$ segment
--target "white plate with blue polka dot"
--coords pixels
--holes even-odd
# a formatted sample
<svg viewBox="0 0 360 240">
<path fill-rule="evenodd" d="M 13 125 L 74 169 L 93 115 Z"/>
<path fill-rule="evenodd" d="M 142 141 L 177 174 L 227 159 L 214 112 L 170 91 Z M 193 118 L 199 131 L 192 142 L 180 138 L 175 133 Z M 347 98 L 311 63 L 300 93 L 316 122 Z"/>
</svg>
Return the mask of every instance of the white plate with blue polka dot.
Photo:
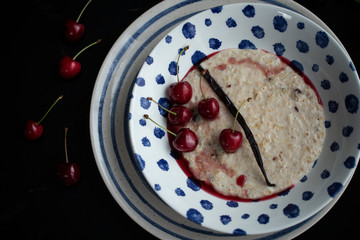
<svg viewBox="0 0 360 240">
<path fill-rule="evenodd" d="M 359 156 L 360 134 L 359 100 L 360 94 L 359 80 L 354 66 L 345 50 L 321 27 L 301 15 L 287 9 L 267 4 L 251 3 L 239 3 L 216 7 L 195 15 L 181 23 L 166 35 L 156 46 L 146 59 L 134 83 L 129 110 L 129 133 L 135 160 L 149 185 L 164 202 L 187 219 L 213 230 L 236 235 L 247 235 L 269 233 L 293 226 L 308 219 L 326 206 L 342 189 L 350 179 L 357 164 Z M 292 190 L 269 200 L 254 202 L 242 202 L 228 201 L 207 193 L 197 186 L 182 170 L 172 156 L 167 136 L 164 131 L 155 125 L 145 121 L 143 115 L 148 114 L 161 125 L 166 126 L 166 120 L 158 106 L 146 99 L 150 96 L 161 103 L 168 102 L 168 86 L 176 80 L 176 62 L 179 50 L 190 44 L 190 48 L 182 58 L 179 67 L 179 75 L 181 79 L 198 59 L 217 51 L 230 48 L 251 49 L 262 49 L 275 53 L 288 59 L 308 76 L 317 90 L 323 102 L 325 114 L 326 137 L 322 152 L 311 170 L 295 186 Z"/>
</svg>

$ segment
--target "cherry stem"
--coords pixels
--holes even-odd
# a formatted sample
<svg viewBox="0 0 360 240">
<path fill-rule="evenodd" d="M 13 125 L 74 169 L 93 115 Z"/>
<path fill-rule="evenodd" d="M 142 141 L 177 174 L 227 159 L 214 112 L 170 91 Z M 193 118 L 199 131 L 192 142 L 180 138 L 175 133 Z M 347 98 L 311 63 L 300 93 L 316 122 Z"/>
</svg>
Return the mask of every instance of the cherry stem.
<svg viewBox="0 0 360 240">
<path fill-rule="evenodd" d="M 57 102 L 63 98 L 63 95 L 59 96 L 58 98 L 51 106 L 45 114 L 41 119 L 41 120 L 35 123 L 35 125 L 37 125 L 41 123 L 46 117 L 50 111 L 56 104 Z"/>
<path fill-rule="evenodd" d="M 239 108 L 235 116 L 232 128 L 232 133 L 234 133 L 236 124 L 237 120 L 236 122 L 237 118 L 237 117 L 239 113 L 240 108 Z"/>
<path fill-rule="evenodd" d="M 65 130 L 64 139 L 65 153 L 66 163 L 69 163 L 68 159 L 67 146 L 67 136 L 68 128 L 66 127 L 63 129 Z"/>
<path fill-rule="evenodd" d="M 188 45 L 182 49 L 178 56 L 176 68 L 177 78 L 177 82 L 181 81 L 179 79 L 179 71 L 178 73 L 179 61 L 180 57 L 184 51 L 188 50 L 189 49 L 189 45 Z"/>
<path fill-rule="evenodd" d="M 199 82 L 200 87 L 199 85 L 200 89 L 203 99 L 207 100 L 206 99 L 206 98 L 202 89 L 201 83 L 202 81 L 201 82 L 202 76 L 200 73 L 200 84 Z"/>
<path fill-rule="evenodd" d="M 150 118 L 149 115 L 145 114 L 144 117 L 145 118 L 151 121 L 162 129 L 168 132 L 176 137 L 178 135 L 173 132 L 163 127 Z"/>
<path fill-rule="evenodd" d="M 174 112 L 168 109 L 167 109 L 161 105 L 152 98 L 151 97 L 147 97 L 147 101 L 148 100 L 153 102 L 166 111 L 176 116 L 178 114 Z"/>
<path fill-rule="evenodd" d="M 250 96 L 249 98 L 245 100 L 241 103 L 239 108 L 238 109 L 234 119 L 232 130 L 232 134 L 233 132 L 234 134 L 235 128 L 237 117 L 239 113 L 241 107 L 247 102 L 251 101 L 251 100 Z"/>
<path fill-rule="evenodd" d="M 82 15 L 84 11 L 90 3 L 92 0 L 89 0 L 85 6 L 84 6 L 77 19 L 76 22 L 79 22 L 80 18 Z"/>
<path fill-rule="evenodd" d="M 84 51 L 90 47 L 97 44 L 98 43 L 99 43 L 103 40 L 99 39 L 98 40 L 90 44 L 78 52 L 73 58 L 74 61 L 83 51 Z"/>
</svg>

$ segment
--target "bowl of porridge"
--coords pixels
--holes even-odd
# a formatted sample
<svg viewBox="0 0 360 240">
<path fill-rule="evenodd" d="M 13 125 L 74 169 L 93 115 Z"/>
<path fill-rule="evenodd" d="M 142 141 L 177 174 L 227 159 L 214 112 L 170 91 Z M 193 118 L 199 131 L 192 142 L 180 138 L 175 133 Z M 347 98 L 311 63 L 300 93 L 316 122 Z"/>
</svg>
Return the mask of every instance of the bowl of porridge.
<svg viewBox="0 0 360 240">
<path fill-rule="evenodd" d="M 350 180 L 359 159 L 359 79 L 354 66 L 345 49 L 341 46 L 323 29 L 298 13 L 274 5 L 238 3 L 216 7 L 197 14 L 178 25 L 161 40 L 146 59 L 134 83 L 129 109 L 129 134 L 131 138 L 133 157 L 149 186 L 164 202 L 186 218 L 207 228 L 228 234 L 249 235 L 273 232 L 307 221 L 332 201 Z M 185 118 L 184 122 L 175 122 L 171 114 Z M 185 107 L 187 116 L 183 117 L 181 112 Z M 227 136 L 223 137 L 223 130 L 227 130 Z"/>
</svg>

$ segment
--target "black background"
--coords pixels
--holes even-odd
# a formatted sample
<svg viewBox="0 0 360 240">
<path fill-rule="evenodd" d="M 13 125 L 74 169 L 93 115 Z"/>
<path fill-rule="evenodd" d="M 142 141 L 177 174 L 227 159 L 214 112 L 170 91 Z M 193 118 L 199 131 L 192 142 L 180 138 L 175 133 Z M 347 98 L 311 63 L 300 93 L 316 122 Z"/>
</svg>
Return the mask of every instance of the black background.
<svg viewBox="0 0 360 240">
<path fill-rule="evenodd" d="M 3 145 L 3 157 L 0 162 L 0 233 L 4 236 L 44 239 L 61 239 L 88 238 L 117 239 L 135 237 L 146 239 L 156 239 L 148 233 L 130 219 L 114 200 L 105 186 L 97 168 L 91 147 L 89 129 L 89 111 L 93 87 L 100 67 L 109 50 L 120 35 L 134 20 L 160 0 L 133 0 L 129 1 L 103 0 L 94 0 L 86 10 L 80 21 L 85 24 L 85 35 L 81 41 L 74 44 L 66 42 L 63 38 L 63 24 L 66 19 L 71 18 L 76 19 L 87 0 L 32 0 L 30 1 L 14 2 L 9 6 L 4 6 L 1 18 L 1 40 L 0 45 L 2 77 L 2 83 L 10 83 L 10 87 L 3 87 L 1 92 L 4 97 L 3 104 L 3 129 L 10 133 L 4 141 L 11 142 L 11 148 L 4 149 L 9 144 Z M 353 61 L 356 68 L 360 70 L 360 16 L 360 4 L 352 0 L 335 1 L 298 0 L 298 2 L 320 17 L 335 33 L 345 46 Z M 357 234 L 358 219 L 360 212 L 360 191 L 357 184 L 360 180 L 359 170 L 357 170 L 348 188 L 333 209 L 318 223 L 296 239 L 305 239 L 319 235 L 323 240 L 330 237 L 348 239 Z M 69 127 L 68 138 L 68 149 L 70 161 L 78 162 L 83 173 L 78 184 L 70 188 L 63 186 L 56 177 L 55 170 L 58 163 L 65 161 L 64 152 L 64 126 Z M 77 59 L 82 65 L 81 75 L 72 80 L 63 80 L 58 74 L 58 61 L 65 54 L 73 56 L 83 47 L 101 37 L 103 41 L 82 54 Z M 43 122 L 44 132 L 41 138 L 33 142 L 26 140 L 23 136 L 25 122 L 31 119 L 38 121 L 57 97 L 62 94 L 63 98 Z"/>
</svg>

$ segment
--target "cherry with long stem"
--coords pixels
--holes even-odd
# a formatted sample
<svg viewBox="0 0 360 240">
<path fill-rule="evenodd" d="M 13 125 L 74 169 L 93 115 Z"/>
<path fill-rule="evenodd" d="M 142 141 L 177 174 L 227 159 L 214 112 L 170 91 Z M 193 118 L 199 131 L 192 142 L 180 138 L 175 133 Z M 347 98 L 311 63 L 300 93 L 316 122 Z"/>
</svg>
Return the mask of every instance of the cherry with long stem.
<svg viewBox="0 0 360 240">
<path fill-rule="evenodd" d="M 68 41 L 72 42 L 76 42 L 77 41 L 83 36 L 85 28 L 84 25 L 85 24 L 79 23 L 81 17 L 85 10 L 92 0 L 89 0 L 85 6 L 83 8 L 75 22 L 73 19 L 68 19 L 65 23 L 65 37 Z"/>
<path fill-rule="evenodd" d="M 216 118 L 220 110 L 218 101 L 214 98 L 206 98 L 201 85 L 202 76 L 200 74 L 200 79 L 199 84 L 201 93 L 203 98 L 198 104 L 198 111 L 201 116 L 207 119 L 211 120 Z"/>
<path fill-rule="evenodd" d="M 181 128 L 179 132 L 177 134 L 163 127 L 150 118 L 146 113 L 143 118 L 150 120 L 151 121 L 162 129 L 173 135 L 175 137 L 172 141 L 172 144 L 174 148 L 180 152 L 189 152 L 194 151 L 198 143 L 198 139 L 197 136 L 191 129 L 187 128 Z"/>
<path fill-rule="evenodd" d="M 74 162 L 69 162 L 68 156 L 67 143 L 67 139 L 68 127 L 64 128 L 65 133 L 64 136 L 64 142 L 65 158 L 65 162 L 66 163 L 62 162 L 58 164 L 56 173 L 58 177 L 62 182 L 65 186 L 72 186 L 76 184 L 79 180 L 80 178 L 81 172 L 80 168 L 78 164 Z"/>
<path fill-rule="evenodd" d="M 42 135 L 43 131 L 43 127 L 41 124 L 43 120 L 44 120 L 51 110 L 57 103 L 57 102 L 63 98 L 63 94 L 56 99 L 56 100 L 50 107 L 44 115 L 40 120 L 36 122 L 32 120 L 27 121 L 25 125 L 25 127 L 24 136 L 29 140 L 33 140 L 37 139 Z"/>
<path fill-rule="evenodd" d="M 180 82 L 178 68 L 179 70 L 179 60 L 182 53 L 188 49 L 189 49 L 189 46 L 187 46 L 183 48 L 179 54 L 177 61 L 176 69 L 177 81 L 176 83 L 172 83 L 169 87 L 169 95 L 172 102 L 179 104 L 184 104 L 190 101 L 190 100 L 192 96 L 192 88 L 188 81 L 181 81 Z"/>
<path fill-rule="evenodd" d="M 99 39 L 98 40 L 88 45 L 82 49 L 72 58 L 71 57 L 67 55 L 62 58 L 61 58 L 59 66 L 59 74 L 65 79 L 71 79 L 75 77 L 79 74 L 81 70 L 81 66 L 80 62 L 76 61 L 76 58 L 82 53 L 89 48 L 101 42 L 103 40 Z"/>
</svg>

